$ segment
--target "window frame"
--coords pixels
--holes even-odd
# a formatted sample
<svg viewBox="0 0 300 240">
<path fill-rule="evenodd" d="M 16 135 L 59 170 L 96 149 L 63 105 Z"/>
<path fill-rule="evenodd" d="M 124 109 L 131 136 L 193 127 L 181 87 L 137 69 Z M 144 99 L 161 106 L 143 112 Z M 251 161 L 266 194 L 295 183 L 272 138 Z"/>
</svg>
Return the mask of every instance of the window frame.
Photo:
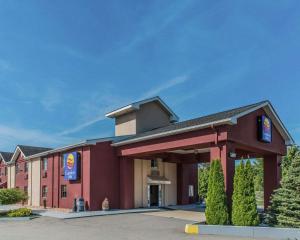
<svg viewBox="0 0 300 240">
<path fill-rule="evenodd" d="M 156 159 L 152 159 L 151 162 L 151 170 L 157 170 L 158 168 L 158 160 Z"/>
<path fill-rule="evenodd" d="M 28 162 L 24 162 L 24 172 L 27 173 L 28 173 L 29 165 L 29 163 Z"/>
<path fill-rule="evenodd" d="M 43 185 L 42 188 L 42 198 L 47 198 L 48 193 L 48 189 L 47 185 Z"/>
<path fill-rule="evenodd" d="M 15 173 L 18 174 L 20 173 L 20 167 L 19 163 L 15 163 Z"/>
<path fill-rule="evenodd" d="M 48 169 L 48 158 L 43 158 L 42 161 L 42 169 L 43 171 L 47 171 Z"/>
<path fill-rule="evenodd" d="M 67 198 L 67 185 L 63 184 L 62 186 L 61 184 L 60 194 L 60 198 Z"/>
</svg>

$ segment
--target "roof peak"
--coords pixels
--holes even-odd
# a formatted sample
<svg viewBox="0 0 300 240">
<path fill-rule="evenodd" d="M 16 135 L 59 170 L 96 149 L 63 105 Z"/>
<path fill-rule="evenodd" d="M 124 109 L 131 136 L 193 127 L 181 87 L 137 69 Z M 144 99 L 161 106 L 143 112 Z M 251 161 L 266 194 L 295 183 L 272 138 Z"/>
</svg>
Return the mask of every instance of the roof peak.
<svg viewBox="0 0 300 240">
<path fill-rule="evenodd" d="M 161 106 L 170 116 L 171 123 L 172 122 L 176 122 L 180 119 L 179 118 L 173 111 L 159 96 L 154 96 L 156 97 L 147 98 L 142 100 L 136 101 L 107 113 L 105 116 L 110 118 L 114 118 L 122 115 L 128 113 L 138 110 L 139 110 L 140 106 L 147 103 L 154 102 L 158 102 Z"/>
</svg>

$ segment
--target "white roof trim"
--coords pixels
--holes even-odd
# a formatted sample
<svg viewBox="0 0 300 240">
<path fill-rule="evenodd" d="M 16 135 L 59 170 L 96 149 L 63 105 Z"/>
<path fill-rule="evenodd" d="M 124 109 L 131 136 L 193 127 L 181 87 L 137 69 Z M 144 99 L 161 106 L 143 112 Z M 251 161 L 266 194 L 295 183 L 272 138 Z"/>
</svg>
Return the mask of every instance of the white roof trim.
<svg viewBox="0 0 300 240">
<path fill-rule="evenodd" d="M 19 146 L 17 146 L 12 157 L 10 161 L 7 162 L 7 164 L 13 164 L 16 160 L 16 159 L 20 153 L 25 157 L 26 157 L 24 153 L 22 151 Z"/>
<path fill-rule="evenodd" d="M 285 144 L 288 145 L 294 144 L 294 140 L 293 139 L 279 118 L 276 112 L 272 106 L 269 102 L 266 102 L 259 105 L 241 113 L 229 118 L 204 124 L 197 125 L 180 129 L 168 131 L 167 132 L 159 133 L 142 137 L 126 140 L 112 144 L 112 146 L 120 146 L 141 141 L 149 140 L 161 137 L 163 137 L 196 130 L 206 128 L 212 125 L 231 124 L 231 125 L 236 124 L 237 124 L 237 119 L 261 108 L 269 107 L 267 108 L 270 109 L 272 115 L 276 121 L 272 121 L 278 129 L 279 126 L 279 131 L 281 135 L 285 140 Z"/>
<path fill-rule="evenodd" d="M 145 104 L 150 102 L 157 101 L 167 110 L 170 115 L 170 120 L 174 122 L 179 120 L 179 118 L 172 110 L 160 97 L 157 96 L 155 97 L 143 100 L 130 104 L 126 106 L 113 111 L 106 114 L 105 116 L 110 118 L 114 118 L 121 115 L 129 112 L 134 111 L 139 109 L 141 105 Z"/>
<path fill-rule="evenodd" d="M 0 154 L 0 161 L 1 163 L 1 159 L 5 164 L 6 166 L 7 162 L 5 161 L 3 156 L 1 152 Z"/>
<path fill-rule="evenodd" d="M 78 143 L 65 146 L 50 150 L 36 154 L 26 157 L 24 158 L 27 160 L 28 160 L 44 156 L 54 153 L 65 151 L 74 148 L 76 148 L 89 145 L 94 145 L 97 143 L 108 141 L 110 141 L 114 138 L 101 138 L 103 139 L 98 139 L 86 140 Z"/>
<path fill-rule="evenodd" d="M 155 134 L 137 138 L 126 140 L 121 142 L 113 143 L 112 146 L 120 146 L 124 145 L 141 141 L 153 139 L 167 136 L 174 135 L 186 132 L 193 131 L 209 127 L 213 125 L 231 124 L 236 124 L 235 122 L 230 119 L 232 118 L 228 118 L 226 119 L 225 119 L 208 123 L 204 124 L 197 125 L 180 129 Z"/>
</svg>

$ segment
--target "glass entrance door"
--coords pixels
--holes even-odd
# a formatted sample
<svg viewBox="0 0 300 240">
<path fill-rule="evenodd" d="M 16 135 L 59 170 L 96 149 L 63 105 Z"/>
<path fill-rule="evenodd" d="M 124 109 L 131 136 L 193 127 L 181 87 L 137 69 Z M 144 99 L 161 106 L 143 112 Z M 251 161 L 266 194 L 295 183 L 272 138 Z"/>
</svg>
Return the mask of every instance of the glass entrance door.
<svg viewBox="0 0 300 240">
<path fill-rule="evenodd" d="M 150 207 L 155 206 L 159 206 L 159 185 L 150 185 Z"/>
</svg>

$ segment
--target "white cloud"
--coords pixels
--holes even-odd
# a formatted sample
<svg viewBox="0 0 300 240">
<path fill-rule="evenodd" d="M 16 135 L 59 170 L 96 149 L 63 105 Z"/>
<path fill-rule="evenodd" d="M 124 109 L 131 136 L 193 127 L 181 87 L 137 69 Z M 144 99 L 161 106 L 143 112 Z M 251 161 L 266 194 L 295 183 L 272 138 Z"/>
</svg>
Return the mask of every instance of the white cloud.
<svg viewBox="0 0 300 240">
<path fill-rule="evenodd" d="M 77 132 L 87 127 L 92 125 L 97 122 L 105 119 L 105 118 L 102 114 L 101 116 L 95 117 L 95 118 L 88 121 L 84 122 L 81 124 L 77 125 L 72 128 L 67 129 L 60 133 L 59 135 L 62 136 Z"/>
<path fill-rule="evenodd" d="M 56 88 L 50 87 L 52 88 L 48 88 L 43 94 L 40 101 L 43 107 L 48 111 L 53 111 L 57 105 L 58 106 L 61 102 L 61 94 L 58 88 Z"/>
<path fill-rule="evenodd" d="M 17 128 L 6 125 L 0 125 L 0 142 L 1 148 L 7 148 L 17 144 L 23 144 L 41 146 L 57 146 L 62 144 L 66 144 L 66 142 L 70 142 L 75 140 L 74 139 L 67 137 L 63 137 L 59 136 L 56 134 L 52 134 L 40 131 L 40 130 L 33 129 Z"/>
<path fill-rule="evenodd" d="M 100 93 L 91 94 L 89 98 L 82 102 L 79 107 L 80 116 L 81 122 L 73 127 L 65 130 L 60 133 L 60 136 L 65 136 L 74 133 L 78 132 L 98 122 L 106 119 L 105 114 L 110 111 L 114 109 L 132 102 L 136 101 L 136 99 L 132 97 L 126 98 L 114 95 L 114 88 L 107 88 L 106 92 L 100 94 Z M 189 80 L 189 75 L 183 75 L 171 79 L 166 81 L 160 85 L 150 90 L 142 95 L 139 99 L 142 99 L 157 95 L 162 92 L 185 82 Z"/>
<path fill-rule="evenodd" d="M 82 120 L 75 126 L 65 130 L 60 133 L 61 137 L 69 134 L 78 132 L 98 122 L 106 119 L 105 114 L 115 108 L 120 107 L 120 105 L 127 104 L 131 100 L 127 98 L 120 97 L 113 94 L 114 90 L 108 87 L 105 92 L 101 93 L 98 92 L 93 94 L 91 93 L 88 99 L 86 99 L 80 103 L 78 107 L 79 111 L 79 116 L 78 118 Z"/>
<path fill-rule="evenodd" d="M 142 96 L 142 98 L 146 98 L 158 95 L 160 93 L 171 88 L 183 83 L 189 80 L 189 76 L 187 75 L 181 75 L 183 76 L 179 76 L 165 82 L 164 82 L 160 85 L 152 89 L 151 89 Z"/>
</svg>

